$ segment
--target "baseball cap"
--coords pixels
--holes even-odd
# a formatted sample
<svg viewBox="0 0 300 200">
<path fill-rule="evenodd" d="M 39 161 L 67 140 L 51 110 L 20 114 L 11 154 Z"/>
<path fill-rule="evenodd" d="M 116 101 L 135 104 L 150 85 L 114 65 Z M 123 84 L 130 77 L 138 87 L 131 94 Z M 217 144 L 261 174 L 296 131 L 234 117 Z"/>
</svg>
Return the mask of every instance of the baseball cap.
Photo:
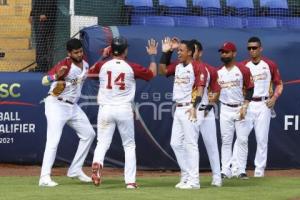
<svg viewBox="0 0 300 200">
<path fill-rule="evenodd" d="M 237 50 L 235 44 L 231 42 L 225 42 L 220 48 L 218 51 L 220 52 L 221 51 L 236 51 Z"/>
</svg>

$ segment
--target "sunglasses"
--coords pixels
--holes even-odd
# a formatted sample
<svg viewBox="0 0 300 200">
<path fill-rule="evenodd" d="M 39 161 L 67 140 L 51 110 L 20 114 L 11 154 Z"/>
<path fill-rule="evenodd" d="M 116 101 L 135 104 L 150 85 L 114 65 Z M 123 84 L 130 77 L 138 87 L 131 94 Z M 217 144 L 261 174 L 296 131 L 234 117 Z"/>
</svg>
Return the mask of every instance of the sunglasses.
<svg viewBox="0 0 300 200">
<path fill-rule="evenodd" d="M 250 46 L 246 48 L 250 51 L 251 50 L 256 50 L 260 47 L 256 46 Z"/>
</svg>

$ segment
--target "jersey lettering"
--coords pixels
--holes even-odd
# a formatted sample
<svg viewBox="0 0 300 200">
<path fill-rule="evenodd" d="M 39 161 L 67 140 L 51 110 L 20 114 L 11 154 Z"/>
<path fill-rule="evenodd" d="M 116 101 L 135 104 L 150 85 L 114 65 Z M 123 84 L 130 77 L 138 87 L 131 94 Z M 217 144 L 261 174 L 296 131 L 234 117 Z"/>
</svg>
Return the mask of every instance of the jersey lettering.
<svg viewBox="0 0 300 200">
<path fill-rule="evenodd" d="M 119 90 L 125 90 L 125 73 L 120 73 L 114 81 L 114 84 L 119 86 Z M 112 71 L 107 71 L 108 78 L 107 87 L 105 88 L 109 89 L 112 89 Z"/>
</svg>

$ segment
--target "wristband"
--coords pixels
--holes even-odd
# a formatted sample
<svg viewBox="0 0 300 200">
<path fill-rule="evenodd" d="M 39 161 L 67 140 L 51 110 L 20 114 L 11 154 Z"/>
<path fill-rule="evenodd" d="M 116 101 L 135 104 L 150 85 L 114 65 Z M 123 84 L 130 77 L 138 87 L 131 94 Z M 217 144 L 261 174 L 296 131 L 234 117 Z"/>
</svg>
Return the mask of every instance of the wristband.
<svg viewBox="0 0 300 200">
<path fill-rule="evenodd" d="M 170 51 L 166 53 L 164 52 L 163 52 L 161 57 L 160 60 L 160 64 L 164 64 L 167 65 L 171 62 L 170 61 L 172 55 L 172 51 Z"/>
<path fill-rule="evenodd" d="M 52 75 L 48 75 L 47 77 L 47 80 L 50 82 L 52 82 L 56 80 L 56 74 Z"/>
<path fill-rule="evenodd" d="M 157 55 L 154 54 L 150 55 L 150 62 L 154 62 L 155 64 L 156 60 L 156 56 Z"/>
</svg>

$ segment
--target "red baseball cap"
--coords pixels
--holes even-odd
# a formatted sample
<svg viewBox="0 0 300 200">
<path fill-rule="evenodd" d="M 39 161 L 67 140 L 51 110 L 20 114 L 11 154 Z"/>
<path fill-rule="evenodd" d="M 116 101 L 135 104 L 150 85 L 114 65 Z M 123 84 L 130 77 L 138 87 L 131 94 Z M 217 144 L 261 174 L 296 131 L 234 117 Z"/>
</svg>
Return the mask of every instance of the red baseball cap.
<svg viewBox="0 0 300 200">
<path fill-rule="evenodd" d="M 220 52 L 221 51 L 231 51 L 235 52 L 237 50 L 235 44 L 231 42 L 225 42 L 220 48 L 218 51 Z"/>
</svg>

